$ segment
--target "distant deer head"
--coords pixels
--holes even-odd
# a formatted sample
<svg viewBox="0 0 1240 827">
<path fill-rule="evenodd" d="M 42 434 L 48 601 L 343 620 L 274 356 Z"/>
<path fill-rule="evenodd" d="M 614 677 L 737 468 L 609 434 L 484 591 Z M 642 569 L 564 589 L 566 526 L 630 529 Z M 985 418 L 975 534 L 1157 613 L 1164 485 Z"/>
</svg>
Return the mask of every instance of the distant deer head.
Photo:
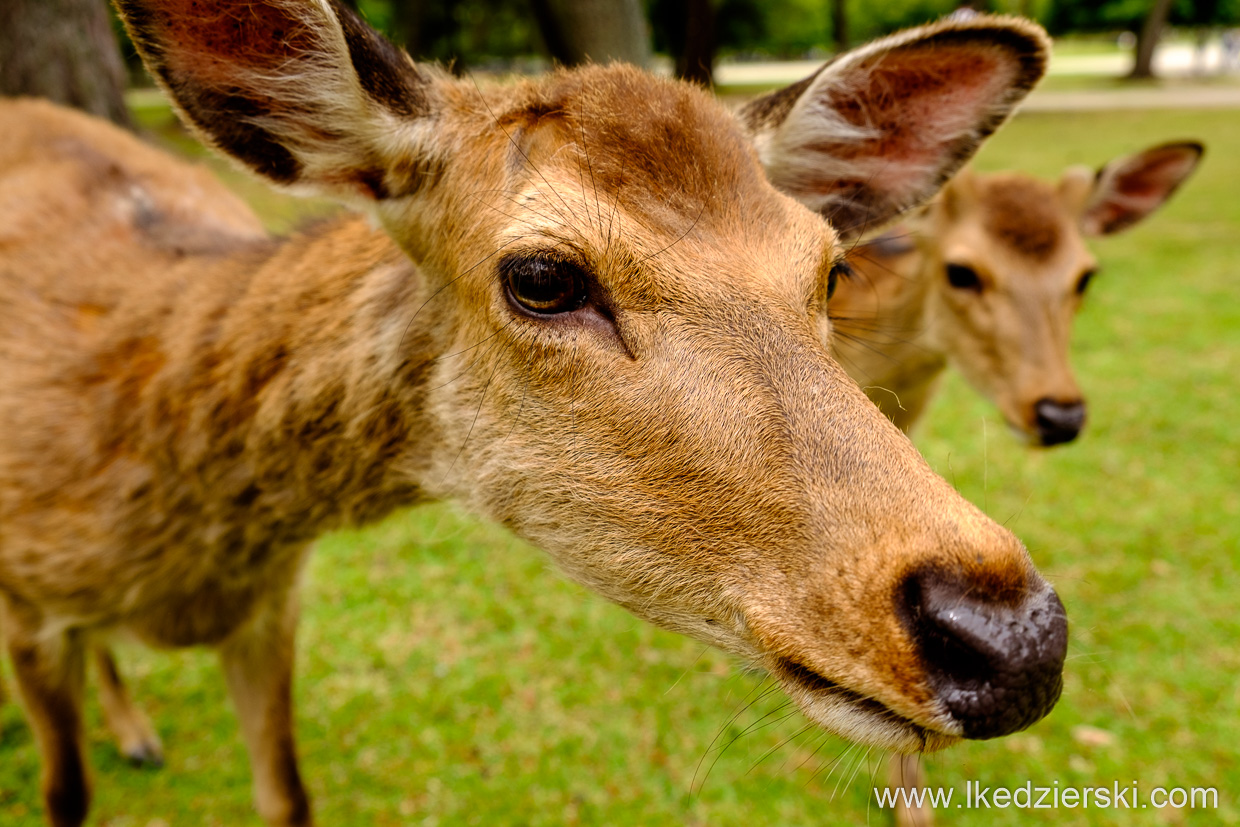
<svg viewBox="0 0 1240 827">
<path fill-rule="evenodd" d="M 158 645 L 218 645 L 252 756 L 260 811 L 273 824 L 306 824 L 311 816 L 293 756 L 289 694 L 297 573 L 315 535 L 428 498 L 455 497 L 546 549 L 570 575 L 650 621 L 721 646 L 771 671 L 815 723 L 867 744 L 914 751 L 1013 732 L 1041 718 L 1058 698 L 1067 632 L 1062 607 L 1015 537 L 958 496 L 862 394 L 826 351 L 826 304 L 846 249 L 838 230 L 771 187 L 737 122 L 701 90 L 622 67 L 593 67 L 486 90 L 409 60 L 336 2 L 119 2 L 130 35 L 188 123 L 210 144 L 277 186 L 335 196 L 364 210 L 376 225 L 351 217 L 279 241 L 219 228 L 180 246 L 160 220 L 181 166 L 82 117 L 17 103 L 3 169 L 44 164 L 82 191 L 38 240 L 59 239 L 51 256 L 15 241 L 0 272 L 0 350 L 21 355 L 0 399 L 0 586 L 18 679 L 45 758 L 44 794 L 54 823 L 80 824 L 87 802 L 78 713 L 83 643 L 96 631 L 123 627 Z M 984 18 L 968 24 L 931 26 L 880 41 L 825 66 L 812 81 L 758 104 L 763 129 L 789 130 L 778 156 L 841 159 L 815 190 L 876 222 L 931 195 L 1035 82 L 1045 64 L 1046 38 L 1030 23 Z M 102 235 L 130 243 L 96 258 L 91 242 Z M 35 186 L 14 209 L 47 200 Z"/>
<path fill-rule="evenodd" d="M 1074 440 L 1086 421 L 1086 406 L 1068 360 L 1072 322 L 1098 266 L 1086 239 L 1119 232 L 1141 221 L 1165 202 L 1194 170 L 1204 149 L 1196 142 L 1163 144 L 1113 161 L 1096 172 L 1084 167 L 1070 168 L 1055 185 L 1016 172 L 985 175 L 966 170 L 954 178 L 932 204 L 898 230 L 857 249 L 849 256 L 857 277 L 843 282 L 831 309 L 840 333 L 833 345 L 843 364 L 876 402 L 906 430 L 918 419 L 945 365 L 955 366 L 972 386 L 996 404 L 1011 428 L 1034 444 L 1049 446 Z"/>
</svg>

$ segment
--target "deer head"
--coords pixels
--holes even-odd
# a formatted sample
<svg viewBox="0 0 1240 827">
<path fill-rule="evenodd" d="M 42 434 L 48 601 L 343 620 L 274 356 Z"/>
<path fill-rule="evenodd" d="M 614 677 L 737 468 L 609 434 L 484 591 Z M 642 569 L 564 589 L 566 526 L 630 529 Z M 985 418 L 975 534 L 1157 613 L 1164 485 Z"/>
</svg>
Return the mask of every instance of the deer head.
<svg viewBox="0 0 1240 827">
<path fill-rule="evenodd" d="M 891 408 L 890 390 L 901 402 L 893 417 L 907 429 L 925 404 L 917 390 L 929 386 L 945 364 L 955 366 L 975 389 L 995 403 L 1013 431 L 1034 445 L 1049 446 L 1074 440 L 1086 422 L 1086 405 L 1068 360 L 1072 323 L 1098 266 L 1086 240 L 1122 231 L 1147 217 L 1166 201 L 1195 169 L 1203 150 L 1199 143 L 1177 141 L 1114 160 L 1096 172 L 1084 167 L 1069 168 L 1055 184 L 1020 173 L 979 174 L 968 169 L 953 178 L 930 206 L 890 234 L 858 248 L 853 260 L 862 277 L 851 284 L 833 308 L 842 328 L 854 324 L 857 342 L 847 343 L 843 356 L 861 383 L 887 389 L 871 391 L 882 408 Z M 880 379 L 857 374 L 884 373 Z"/>
<path fill-rule="evenodd" d="M 387 288 L 355 298 L 366 325 L 293 327 L 291 350 L 314 340 L 326 364 L 349 364 L 340 433 L 361 441 L 378 410 L 384 445 L 367 447 L 390 494 L 459 498 L 547 550 L 570 575 L 649 621 L 724 647 L 772 671 L 813 720 L 847 737 L 900 750 L 933 749 L 963 737 L 994 737 L 1026 726 L 1046 713 L 1057 697 L 1067 632 L 1062 608 L 1017 539 L 958 496 L 863 395 L 826 351 L 826 306 L 849 235 L 929 196 L 1007 115 L 1044 69 L 1047 40 L 1033 24 L 994 18 L 918 29 L 865 47 L 825 66 L 813 79 L 751 106 L 748 135 L 705 92 L 621 66 L 594 66 L 485 90 L 408 59 L 337 2 L 121 2 L 134 42 L 189 124 L 211 145 L 276 185 L 340 198 L 368 212 L 404 254 L 389 261 L 356 226 L 288 263 L 287 284 L 329 269 L 340 285 L 382 278 Z M 770 186 L 749 141 L 757 134 L 758 155 L 795 169 L 832 162 L 808 188 L 843 222 L 835 227 Z M 313 400 L 317 382 L 336 381 L 315 367 L 283 390 L 290 400 Z"/>
</svg>

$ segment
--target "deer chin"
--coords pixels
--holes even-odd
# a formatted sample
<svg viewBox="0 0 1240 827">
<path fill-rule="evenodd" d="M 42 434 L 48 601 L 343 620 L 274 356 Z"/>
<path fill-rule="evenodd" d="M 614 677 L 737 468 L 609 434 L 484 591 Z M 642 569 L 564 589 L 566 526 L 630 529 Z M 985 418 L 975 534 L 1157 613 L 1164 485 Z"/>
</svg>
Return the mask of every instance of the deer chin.
<svg viewBox="0 0 1240 827">
<path fill-rule="evenodd" d="M 945 713 L 936 717 L 933 727 L 917 723 L 897 713 L 879 701 L 842 686 L 786 658 L 774 656 L 767 664 L 768 671 L 776 677 L 785 693 L 798 704 L 804 715 L 814 723 L 840 736 L 856 743 L 906 754 L 936 752 L 962 740 L 960 726 Z"/>
<path fill-rule="evenodd" d="M 1009 419 L 1004 420 L 1009 432 L 1015 440 L 1029 447 L 1041 447 L 1041 442 L 1035 431 L 1025 424 L 1018 424 Z"/>
</svg>

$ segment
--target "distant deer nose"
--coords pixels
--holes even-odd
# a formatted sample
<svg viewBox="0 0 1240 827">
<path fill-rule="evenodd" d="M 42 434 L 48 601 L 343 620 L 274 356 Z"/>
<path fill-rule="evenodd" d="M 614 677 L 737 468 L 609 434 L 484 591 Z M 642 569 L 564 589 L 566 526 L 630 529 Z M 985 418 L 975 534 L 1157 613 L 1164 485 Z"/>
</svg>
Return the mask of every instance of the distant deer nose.
<svg viewBox="0 0 1240 827">
<path fill-rule="evenodd" d="M 1072 441 L 1078 436 L 1085 422 L 1086 416 L 1086 406 L 1082 400 L 1063 402 L 1044 397 L 1035 404 L 1036 423 L 1040 440 L 1043 446 L 1050 446 Z"/>
<path fill-rule="evenodd" d="M 1062 669 L 1067 647 L 1067 622 L 1064 607 L 1049 585 L 1017 602 L 987 601 L 976 587 L 932 569 L 912 576 L 905 582 L 906 620 L 920 647 L 921 657 L 931 685 L 952 716 L 961 724 L 965 738 L 988 739 L 1022 730 L 1046 715 L 1058 700 L 1062 687 Z"/>
</svg>

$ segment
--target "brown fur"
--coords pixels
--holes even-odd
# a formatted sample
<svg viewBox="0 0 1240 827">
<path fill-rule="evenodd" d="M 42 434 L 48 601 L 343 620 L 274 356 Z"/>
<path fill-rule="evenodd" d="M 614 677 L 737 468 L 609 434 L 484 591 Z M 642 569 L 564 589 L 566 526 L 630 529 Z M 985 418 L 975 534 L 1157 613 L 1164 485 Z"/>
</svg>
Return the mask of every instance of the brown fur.
<svg viewBox="0 0 1240 827">
<path fill-rule="evenodd" d="M 452 495 L 546 549 L 569 574 L 650 621 L 722 646 L 772 671 L 813 720 L 856 740 L 905 750 L 941 748 L 963 732 L 938 696 L 897 599 L 918 572 L 940 572 L 999 605 L 1047 592 L 1019 541 L 955 494 L 850 382 L 822 344 L 824 275 L 842 251 L 832 228 L 769 186 L 736 124 L 699 90 L 620 67 L 594 67 L 490 92 L 421 68 L 387 65 L 425 80 L 408 113 L 384 104 L 400 83 L 357 81 L 358 42 L 341 29 L 331 4 L 272 2 L 245 19 L 247 49 L 133 1 L 121 5 L 145 55 L 194 127 L 226 151 L 240 140 L 276 141 L 292 164 L 238 150 L 235 159 L 281 184 L 333 194 L 366 207 L 375 223 L 351 216 L 275 241 L 215 186 L 185 199 L 198 174 L 100 123 L 35 102 L 1 103 L 0 185 L 11 219 L 0 250 L 0 580 L 8 644 L 44 755 L 44 795 L 53 824 L 79 824 L 87 799 L 78 714 L 84 648 L 101 634 L 124 629 L 157 646 L 216 645 L 253 761 L 258 809 L 271 824 L 309 824 L 311 811 L 296 769 L 290 694 L 298 576 L 312 538 L 336 526 L 367 523 L 404 504 Z M 548 253 L 579 264 L 590 280 L 589 302 L 575 312 L 536 318 L 508 299 L 496 266 L 506 257 Z M 994 22 L 971 38 L 1020 41 L 1009 61 L 1045 47 L 1035 30 Z M 1012 94 L 980 95 L 969 117 L 988 125 L 1010 110 Z M 219 129 L 202 100 L 218 103 L 217 77 L 227 77 L 237 110 Z M 279 40 L 282 86 L 271 80 L 272 58 L 249 51 Z M 954 144 L 923 175 L 934 180 L 961 150 Z M 393 186 L 415 170 L 428 173 L 414 186 Z"/>
<path fill-rule="evenodd" d="M 1067 171 L 1056 186 L 1021 173 L 961 174 L 919 218 L 856 249 L 850 257 L 856 273 L 838 288 L 831 308 L 838 334 L 832 349 L 870 397 L 906 433 L 921 418 L 948 363 L 956 365 L 974 385 L 996 401 L 1008 422 L 1031 441 L 1037 441 L 1036 404 L 1040 399 L 1080 400 L 1067 358 L 1071 321 L 1079 304 L 1079 278 L 1096 266 L 1082 240 L 1090 231 L 1091 210 L 1120 217 L 1125 227 L 1143 218 L 1174 191 L 1201 155 L 1199 145 L 1172 143 L 1115 163 L 1134 177 L 1154 177 L 1152 201 L 1144 211 L 1116 202 L 1115 193 L 1078 169 Z M 925 774 L 919 758 L 894 754 L 888 766 L 888 786 L 912 791 L 925 786 Z M 946 284 L 943 266 L 948 262 L 967 264 L 983 277 L 986 300 Z M 930 827 L 934 819 L 930 807 L 908 808 L 900 797 L 895 812 L 898 827 Z M 1174 164 L 1171 173 L 1158 168 Z"/>
<path fill-rule="evenodd" d="M 1016 175 L 996 175 L 979 182 L 977 197 L 985 231 L 999 243 L 1017 255 L 1039 262 L 1045 262 L 1052 258 L 1062 244 L 1061 236 L 1072 231 L 1073 220 L 1058 203 L 1053 186 L 1045 182 Z"/>
<path fill-rule="evenodd" d="M 970 384 L 994 402 L 1015 432 L 1038 441 L 1037 406 L 1040 400 L 1083 404 L 1068 358 L 1072 322 L 1081 301 L 1082 277 L 1097 268 L 1085 238 L 1123 229 L 1143 219 L 1165 202 L 1195 167 L 1203 151 L 1199 143 L 1164 144 L 1113 162 L 1098 177 L 1088 170 L 1068 169 L 1056 185 L 1019 173 L 978 174 L 967 171 L 954 179 L 932 205 L 885 237 L 859 247 L 849 256 L 857 275 L 842 282 L 830 308 L 839 334 L 832 347 L 844 366 L 880 407 L 906 432 L 916 423 L 935 391 L 942 371 L 950 364 L 961 371 Z M 981 278 L 981 291 L 953 288 L 944 274 L 948 263 L 968 266 Z"/>
</svg>

